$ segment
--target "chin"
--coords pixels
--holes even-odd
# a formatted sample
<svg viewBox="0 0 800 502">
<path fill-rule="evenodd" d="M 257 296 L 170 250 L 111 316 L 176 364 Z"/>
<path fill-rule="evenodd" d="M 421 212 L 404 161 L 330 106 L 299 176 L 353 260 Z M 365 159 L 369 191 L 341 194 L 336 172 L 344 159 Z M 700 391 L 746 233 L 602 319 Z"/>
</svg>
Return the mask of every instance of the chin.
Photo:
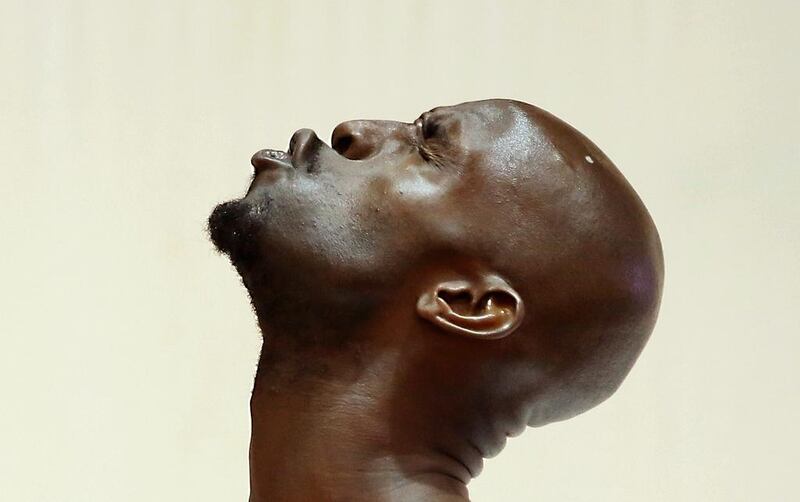
<svg viewBox="0 0 800 502">
<path fill-rule="evenodd" d="M 227 202 L 217 205 L 208 219 L 208 233 L 212 242 L 219 252 L 226 254 L 237 268 L 247 267 L 256 262 L 259 258 L 258 236 L 259 232 L 258 221 L 250 203 L 242 199 Z"/>
</svg>

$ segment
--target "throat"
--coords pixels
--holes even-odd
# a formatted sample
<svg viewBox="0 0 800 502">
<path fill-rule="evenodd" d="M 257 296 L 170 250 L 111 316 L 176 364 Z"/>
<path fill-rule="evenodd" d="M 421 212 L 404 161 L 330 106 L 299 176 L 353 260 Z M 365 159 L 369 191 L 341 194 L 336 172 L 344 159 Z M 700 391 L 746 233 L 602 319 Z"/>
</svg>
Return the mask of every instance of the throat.
<svg viewBox="0 0 800 502">
<path fill-rule="evenodd" d="M 426 398 L 397 388 L 397 382 L 386 375 L 398 375 L 393 356 L 385 353 L 380 359 L 372 358 L 368 367 L 349 361 L 340 365 L 335 356 L 327 353 L 324 365 L 311 364 L 316 358 L 306 356 L 303 366 L 268 360 L 262 355 L 251 400 L 252 434 L 250 448 L 251 502 L 324 500 L 377 501 L 423 500 L 457 502 L 468 502 L 467 484 L 482 468 L 482 456 L 473 443 L 444 421 L 438 410 L 419 401 Z"/>
</svg>

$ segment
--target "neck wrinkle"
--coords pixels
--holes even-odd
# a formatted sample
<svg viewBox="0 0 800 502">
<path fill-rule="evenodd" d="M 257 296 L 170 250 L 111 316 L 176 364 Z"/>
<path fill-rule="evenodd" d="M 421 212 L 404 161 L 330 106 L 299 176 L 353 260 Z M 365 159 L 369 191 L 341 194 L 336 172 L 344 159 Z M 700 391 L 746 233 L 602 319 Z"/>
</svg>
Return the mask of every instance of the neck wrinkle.
<svg viewBox="0 0 800 502">
<path fill-rule="evenodd" d="M 251 467 L 251 501 L 268 500 L 348 500 L 393 501 L 397 500 L 468 501 L 467 483 L 481 470 L 482 456 L 475 443 L 442 425 L 442 414 L 419 413 L 426 407 L 406 406 L 410 413 L 398 412 L 393 400 L 402 389 L 393 388 L 394 382 L 385 376 L 397 374 L 399 362 L 404 359 L 385 350 L 377 357 L 367 359 L 360 350 L 355 352 L 361 356 L 342 361 L 338 354 L 323 350 L 316 354 L 305 354 L 301 367 L 297 355 L 288 369 L 284 361 L 262 353 L 251 402 L 252 432 L 250 457 Z M 265 350 L 276 350 L 265 345 Z"/>
</svg>

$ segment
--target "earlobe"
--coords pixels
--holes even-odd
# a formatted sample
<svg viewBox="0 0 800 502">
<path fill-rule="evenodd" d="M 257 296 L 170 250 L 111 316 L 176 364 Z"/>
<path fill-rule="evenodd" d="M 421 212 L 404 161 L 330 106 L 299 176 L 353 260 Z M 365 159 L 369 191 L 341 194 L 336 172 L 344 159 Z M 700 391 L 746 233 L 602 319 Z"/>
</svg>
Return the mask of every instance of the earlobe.
<svg viewBox="0 0 800 502">
<path fill-rule="evenodd" d="M 490 340 L 502 338 L 512 333 L 520 324 L 525 314 L 522 300 L 517 292 L 501 277 L 494 275 L 488 275 L 477 280 L 454 280 L 437 283 L 434 287 L 420 295 L 416 306 L 417 314 L 447 332 L 473 338 Z"/>
</svg>

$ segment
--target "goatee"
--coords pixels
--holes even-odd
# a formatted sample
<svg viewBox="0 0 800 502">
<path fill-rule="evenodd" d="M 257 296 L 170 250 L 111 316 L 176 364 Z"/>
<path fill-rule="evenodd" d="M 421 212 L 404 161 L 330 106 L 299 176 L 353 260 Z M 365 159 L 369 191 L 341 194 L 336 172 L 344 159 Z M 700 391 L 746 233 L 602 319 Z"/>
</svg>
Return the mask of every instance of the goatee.
<svg viewBox="0 0 800 502">
<path fill-rule="evenodd" d="M 210 239 L 216 248 L 222 253 L 226 254 L 237 268 L 244 266 L 257 260 L 259 252 L 258 221 L 254 214 L 252 205 L 242 200 L 233 200 L 218 205 L 209 216 L 207 229 Z"/>
</svg>

